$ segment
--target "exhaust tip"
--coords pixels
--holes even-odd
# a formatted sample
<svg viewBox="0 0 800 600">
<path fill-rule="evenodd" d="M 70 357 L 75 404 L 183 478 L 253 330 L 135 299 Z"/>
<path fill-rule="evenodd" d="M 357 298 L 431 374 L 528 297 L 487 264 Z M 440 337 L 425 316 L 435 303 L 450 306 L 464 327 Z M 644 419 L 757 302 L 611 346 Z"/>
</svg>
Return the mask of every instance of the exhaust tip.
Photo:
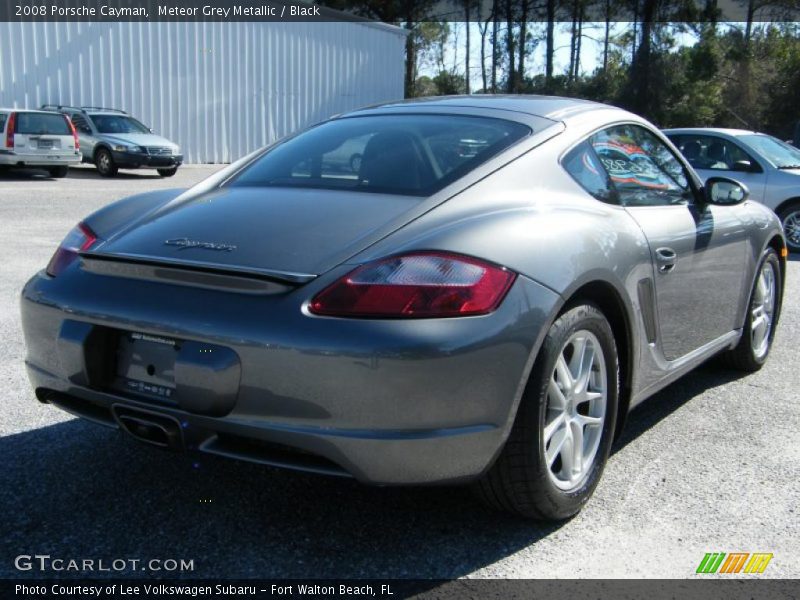
<svg viewBox="0 0 800 600">
<path fill-rule="evenodd" d="M 35 391 L 35 395 L 38 401 L 44 404 L 50 404 L 51 400 L 57 393 L 52 390 L 45 388 L 37 388 Z"/>
<path fill-rule="evenodd" d="M 153 444 L 165 448 L 170 446 L 170 437 L 166 429 L 162 425 L 126 415 L 120 417 L 119 420 L 124 430 L 141 441 Z"/>
<path fill-rule="evenodd" d="M 180 425 L 176 419 L 166 415 L 116 405 L 111 408 L 114 415 L 121 428 L 137 440 L 162 448 L 177 451 L 183 450 L 184 445 Z"/>
</svg>

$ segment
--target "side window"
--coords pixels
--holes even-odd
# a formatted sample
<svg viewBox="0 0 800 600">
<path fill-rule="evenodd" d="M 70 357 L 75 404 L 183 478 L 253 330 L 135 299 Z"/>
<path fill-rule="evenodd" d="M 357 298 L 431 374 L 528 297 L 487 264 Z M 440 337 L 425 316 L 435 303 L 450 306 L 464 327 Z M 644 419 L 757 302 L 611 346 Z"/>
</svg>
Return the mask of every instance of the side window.
<svg viewBox="0 0 800 600">
<path fill-rule="evenodd" d="M 77 130 L 83 133 L 90 133 L 91 131 L 86 121 L 82 115 L 75 113 L 69 115 L 74 125 Z"/>
<path fill-rule="evenodd" d="M 600 164 L 598 159 L 589 142 L 584 141 L 569 152 L 562 161 L 562 165 L 569 174 L 590 194 L 598 200 L 608 203 L 619 203 L 606 172 Z"/>
<path fill-rule="evenodd" d="M 609 176 L 618 195 L 620 203 L 625 206 L 660 206 L 676 204 L 685 204 L 691 201 L 692 191 L 684 167 L 660 139 L 644 128 L 636 125 L 621 125 L 604 130 L 592 136 L 589 141 Z"/>
<path fill-rule="evenodd" d="M 704 135 L 681 135 L 676 145 L 687 160 L 692 166 L 699 169 L 722 170 L 734 170 L 737 162 L 744 161 L 754 163 L 753 159 L 736 144 L 720 137 Z"/>
</svg>

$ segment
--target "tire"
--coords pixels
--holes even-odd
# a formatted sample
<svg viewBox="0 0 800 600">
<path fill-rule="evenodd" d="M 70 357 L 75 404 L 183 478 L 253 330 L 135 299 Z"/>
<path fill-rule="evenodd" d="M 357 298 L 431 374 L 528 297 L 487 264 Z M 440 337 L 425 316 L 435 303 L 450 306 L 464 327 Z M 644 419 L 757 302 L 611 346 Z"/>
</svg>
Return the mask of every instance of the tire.
<svg viewBox="0 0 800 600">
<path fill-rule="evenodd" d="M 50 176 L 54 178 L 64 178 L 68 173 L 68 166 L 62 166 L 49 168 L 47 170 Z"/>
<path fill-rule="evenodd" d="M 555 521 L 568 518 L 578 513 L 590 498 L 600 479 L 613 442 L 619 394 L 619 366 L 615 341 L 610 325 L 600 310 L 592 304 L 579 304 L 568 309 L 550 327 L 533 369 L 508 440 L 491 469 L 476 485 L 478 496 L 491 506 L 526 518 Z M 579 475 L 569 469 L 566 459 L 574 455 L 567 451 L 579 429 L 586 454 Z M 564 367 L 577 381 L 588 371 L 589 382 L 581 394 L 579 385 L 578 403 L 569 393 L 558 395 L 569 378 L 565 376 Z M 582 338 L 595 351 L 590 369 L 579 370 L 571 359 L 579 352 Z M 582 393 L 600 394 L 604 386 L 605 405 L 598 397 L 586 401 Z M 589 425 L 579 417 L 599 419 L 595 424 Z M 560 443 L 560 452 L 554 449 Z"/>
<path fill-rule="evenodd" d="M 167 168 L 157 169 L 158 174 L 163 177 L 171 177 L 175 175 L 177 173 L 178 167 L 174 167 L 172 168 Z"/>
<path fill-rule="evenodd" d="M 778 215 L 783 225 L 785 235 L 789 251 L 794 252 L 800 252 L 800 201 L 796 201 L 783 208 Z"/>
<path fill-rule="evenodd" d="M 723 362 L 732 368 L 747 372 L 756 372 L 765 364 L 770 352 L 780 313 L 782 283 L 779 259 L 774 249 L 768 248 L 762 256 L 750 297 L 747 314 L 741 338 L 737 346 L 721 355 Z M 764 324 L 763 317 L 767 318 L 766 331 L 754 323 Z"/>
<path fill-rule="evenodd" d="M 100 148 L 95 155 L 95 165 L 100 175 L 104 177 L 113 177 L 117 175 L 118 169 L 111 153 L 107 148 Z"/>
</svg>

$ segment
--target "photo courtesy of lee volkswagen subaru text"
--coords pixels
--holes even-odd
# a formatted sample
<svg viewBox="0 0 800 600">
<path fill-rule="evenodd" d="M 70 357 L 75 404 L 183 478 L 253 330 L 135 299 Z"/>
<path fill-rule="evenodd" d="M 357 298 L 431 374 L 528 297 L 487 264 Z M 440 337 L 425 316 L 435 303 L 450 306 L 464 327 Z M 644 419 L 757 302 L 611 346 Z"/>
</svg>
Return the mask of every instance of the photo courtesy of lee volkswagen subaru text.
<svg viewBox="0 0 800 600">
<path fill-rule="evenodd" d="M 353 478 L 377 485 L 469 482 L 492 505 L 531 519 L 564 519 L 581 510 L 599 482 L 612 444 L 628 410 L 714 355 L 721 354 L 732 368 L 756 372 L 768 358 L 780 313 L 787 249 L 779 219 L 764 205 L 749 201 L 747 187 L 725 176 L 701 180 L 668 139 L 641 117 L 606 105 L 559 97 L 452 97 L 386 104 L 343 114 L 250 155 L 188 190 L 161 190 L 124 199 L 89 215 L 68 234 L 47 267 L 27 282 L 21 300 L 28 373 L 38 399 L 156 445 Z"/>
</svg>

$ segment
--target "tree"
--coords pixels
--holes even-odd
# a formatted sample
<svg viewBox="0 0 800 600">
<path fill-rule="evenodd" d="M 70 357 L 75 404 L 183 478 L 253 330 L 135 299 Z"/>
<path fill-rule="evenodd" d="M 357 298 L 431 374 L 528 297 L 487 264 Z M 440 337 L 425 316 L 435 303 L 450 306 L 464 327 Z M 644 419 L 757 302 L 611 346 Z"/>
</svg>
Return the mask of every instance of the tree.
<svg viewBox="0 0 800 600">
<path fill-rule="evenodd" d="M 486 60 L 486 45 L 489 29 L 489 25 L 494 17 L 491 10 L 486 20 L 479 20 L 478 25 L 480 37 L 480 52 L 481 68 L 482 90 L 485 94 L 488 90 L 488 84 Z M 481 8 L 484 4 L 480 4 Z"/>
<path fill-rule="evenodd" d="M 546 65 L 545 70 L 545 91 L 552 94 L 553 88 L 553 76 L 555 45 L 555 39 L 554 32 L 556 16 L 556 0 L 547 0 L 546 9 L 546 38 L 545 61 Z"/>
</svg>

